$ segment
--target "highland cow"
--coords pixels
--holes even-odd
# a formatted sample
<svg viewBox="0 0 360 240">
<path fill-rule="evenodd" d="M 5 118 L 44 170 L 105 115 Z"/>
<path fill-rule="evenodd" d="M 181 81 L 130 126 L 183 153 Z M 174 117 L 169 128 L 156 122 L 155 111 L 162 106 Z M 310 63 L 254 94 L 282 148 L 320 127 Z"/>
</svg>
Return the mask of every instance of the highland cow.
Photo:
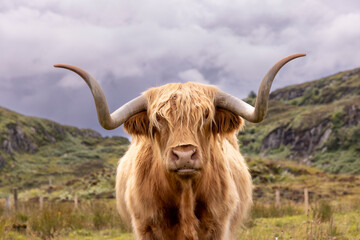
<svg viewBox="0 0 360 240">
<path fill-rule="evenodd" d="M 123 219 L 132 229 L 137 239 L 182 239 L 234 239 L 234 234 L 246 216 L 252 201 L 252 181 L 247 165 L 239 151 L 236 134 L 244 126 L 244 119 L 254 123 L 262 121 L 266 113 L 270 88 L 275 76 L 282 66 L 292 59 L 303 56 L 305 54 L 295 54 L 281 60 L 271 68 L 262 81 L 254 107 L 233 96 L 226 94 L 215 87 L 196 83 L 173 83 L 150 89 L 138 97 L 124 105 L 110 115 L 105 97 L 101 88 L 94 78 L 84 71 L 74 66 L 60 64 L 55 66 L 72 70 L 83 78 L 90 88 L 94 97 L 100 124 L 106 129 L 113 129 L 123 124 L 125 129 L 132 137 L 132 143 L 127 152 L 121 159 L 117 168 L 116 185 L 116 198 L 118 211 Z"/>
</svg>

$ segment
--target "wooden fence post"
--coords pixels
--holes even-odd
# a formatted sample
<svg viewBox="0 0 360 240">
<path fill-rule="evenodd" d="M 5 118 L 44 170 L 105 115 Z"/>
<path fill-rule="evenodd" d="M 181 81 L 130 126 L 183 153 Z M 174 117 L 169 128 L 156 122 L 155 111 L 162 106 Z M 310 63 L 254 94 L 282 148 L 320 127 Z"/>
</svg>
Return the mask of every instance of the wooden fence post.
<svg viewBox="0 0 360 240">
<path fill-rule="evenodd" d="M 40 210 L 43 210 L 43 206 L 44 200 L 43 196 L 40 196 L 39 199 L 39 206 Z"/>
<path fill-rule="evenodd" d="M 11 209 L 11 200 L 9 196 L 6 196 L 5 201 L 5 211 L 6 213 L 10 213 Z"/>
<path fill-rule="evenodd" d="M 279 209 L 281 205 L 280 204 L 280 191 L 278 190 L 276 190 L 275 195 L 275 207 Z"/>
<path fill-rule="evenodd" d="M 76 194 L 75 193 L 74 200 L 75 209 L 78 209 L 78 195 Z"/>
<path fill-rule="evenodd" d="M 14 209 L 17 210 L 18 208 L 18 189 L 17 188 L 13 188 L 13 192 L 14 204 Z"/>
<path fill-rule="evenodd" d="M 304 190 L 304 202 L 305 212 L 306 216 L 308 216 L 309 210 L 309 201 L 308 190 L 306 187 Z"/>
</svg>

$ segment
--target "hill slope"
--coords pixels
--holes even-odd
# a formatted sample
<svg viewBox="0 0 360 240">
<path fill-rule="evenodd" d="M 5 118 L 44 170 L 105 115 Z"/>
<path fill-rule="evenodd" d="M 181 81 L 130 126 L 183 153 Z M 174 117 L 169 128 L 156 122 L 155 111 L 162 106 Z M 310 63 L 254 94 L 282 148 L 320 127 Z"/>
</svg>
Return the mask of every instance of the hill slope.
<svg viewBox="0 0 360 240">
<path fill-rule="evenodd" d="M 129 142 L 126 138 L 116 137 L 108 138 L 104 138 L 98 133 L 89 129 L 80 129 L 68 126 L 64 126 L 48 120 L 32 117 L 27 117 L 0 107 L 0 191 L 8 192 L 11 188 L 16 187 L 21 189 L 38 187 L 43 184 L 48 183 L 51 176 L 53 183 L 65 182 L 77 177 L 84 176 L 99 169 L 110 168 L 118 161 L 119 156 L 123 155 Z"/>
<path fill-rule="evenodd" d="M 250 156 L 259 154 L 274 159 L 292 159 L 306 163 L 332 173 L 349 173 L 360 174 L 360 69 L 350 70 L 314 81 L 279 89 L 271 93 L 268 114 L 265 120 L 259 124 L 248 123 L 245 129 L 239 136 L 240 145 L 242 152 Z M 254 103 L 255 98 L 247 98 L 247 102 Z"/>
</svg>

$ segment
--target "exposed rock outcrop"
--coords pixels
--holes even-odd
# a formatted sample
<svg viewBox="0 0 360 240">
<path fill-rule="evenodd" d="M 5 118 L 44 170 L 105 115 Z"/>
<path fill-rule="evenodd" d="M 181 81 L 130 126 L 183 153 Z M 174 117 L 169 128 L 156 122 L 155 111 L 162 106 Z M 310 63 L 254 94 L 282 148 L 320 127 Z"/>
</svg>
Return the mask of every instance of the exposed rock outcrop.
<svg viewBox="0 0 360 240">
<path fill-rule="evenodd" d="M 282 126 L 270 132 L 264 139 L 261 144 L 260 151 L 264 152 L 268 149 L 275 149 L 280 147 L 281 145 L 288 146 L 292 152 L 289 158 L 302 158 L 306 157 L 313 152 L 318 148 L 322 146 L 324 142 L 328 139 L 332 131 L 330 126 L 329 121 L 325 121 L 314 127 L 304 130 L 296 130 L 287 126 Z"/>
<path fill-rule="evenodd" d="M 270 99 L 277 100 L 284 100 L 286 101 L 291 100 L 295 98 L 301 97 L 306 89 L 304 88 L 295 88 L 297 89 L 292 89 L 288 91 L 284 89 L 276 91 L 270 94 Z"/>
<path fill-rule="evenodd" d="M 344 122 L 346 127 L 353 126 L 357 125 L 360 121 L 360 110 L 357 105 L 353 104 L 352 105 L 346 106 L 344 108 L 345 115 L 344 116 Z"/>
<path fill-rule="evenodd" d="M 294 159 L 300 158 L 304 159 L 308 159 L 311 154 L 318 150 L 322 151 L 326 151 L 326 146 L 323 146 L 324 144 L 334 132 L 333 128 L 334 128 L 333 124 L 330 119 L 326 119 L 316 124 L 318 125 L 305 129 L 295 129 L 288 125 L 281 126 L 271 131 L 263 140 L 261 144 L 260 150 L 265 156 L 268 149 L 276 149 L 282 146 L 288 146 L 292 153 L 287 157 Z M 360 110 L 358 106 L 354 104 L 349 105 L 345 105 L 342 112 L 339 127 L 343 127 L 345 129 L 349 127 L 358 125 L 360 121 Z"/>
<path fill-rule="evenodd" d="M 25 134 L 23 128 L 19 125 L 12 123 L 6 125 L 9 134 L 5 135 L 7 139 L 3 141 L 3 145 L 4 149 L 7 153 L 13 154 L 15 150 L 17 152 L 23 151 L 31 153 L 35 153 L 38 149 L 37 145 L 32 138 Z"/>
</svg>

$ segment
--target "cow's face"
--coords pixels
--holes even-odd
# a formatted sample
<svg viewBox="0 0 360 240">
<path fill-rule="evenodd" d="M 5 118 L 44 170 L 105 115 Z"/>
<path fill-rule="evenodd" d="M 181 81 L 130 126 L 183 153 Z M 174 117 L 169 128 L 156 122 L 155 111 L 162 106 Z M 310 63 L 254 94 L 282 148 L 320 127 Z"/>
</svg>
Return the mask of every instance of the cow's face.
<svg viewBox="0 0 360 240">
<path fill-rule="evenodd" d="M 154 153 L 159 155 L 163 165 L 167 171 L 182 180 L 200 176 L 205 166 L 210 162 L 211 150 L 214 146 L 216 137 L 220 137 L 226 134 L 232 133 L 241 127 L 243 122 L 240 117 L 228 111 L 221 109 L 216 109 L 214 105 L 214 97 L 217 90 L 213 87 L 194 83 L 181 84 L 169 84 L 161 87 L 148 90 L 145 94 L 148 100 L 148 107 L 147 112 L 143 112 L 136 115 L 129 119 L 125 124 L 125 130 L 135 137 L 139 136 L 148 138 L 152 142 Z"/>
</svg>

